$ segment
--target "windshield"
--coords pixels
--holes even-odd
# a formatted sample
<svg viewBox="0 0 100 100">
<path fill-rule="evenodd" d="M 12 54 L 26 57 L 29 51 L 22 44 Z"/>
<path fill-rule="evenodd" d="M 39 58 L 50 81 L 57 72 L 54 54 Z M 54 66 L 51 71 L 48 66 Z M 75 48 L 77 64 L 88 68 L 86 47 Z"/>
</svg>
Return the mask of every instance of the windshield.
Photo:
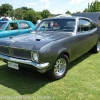
<svg viewBox="0 0 100 100">
<path fill-rule="evenodd" d="M 0 22 L 0 30 L 3 30 L 7 22 Z"/>
<path fill-rule="evenodd" d="M 62 31 L 65 32 L 63 31 L 69 32 L 73 32 L 75 28 L 75 19 L 51 19 L 53 20 L 49 19 L 51 20 L 45 20 L 41 22 L 39 26 L 34 30 L 39 31 Z"/>
</svg>

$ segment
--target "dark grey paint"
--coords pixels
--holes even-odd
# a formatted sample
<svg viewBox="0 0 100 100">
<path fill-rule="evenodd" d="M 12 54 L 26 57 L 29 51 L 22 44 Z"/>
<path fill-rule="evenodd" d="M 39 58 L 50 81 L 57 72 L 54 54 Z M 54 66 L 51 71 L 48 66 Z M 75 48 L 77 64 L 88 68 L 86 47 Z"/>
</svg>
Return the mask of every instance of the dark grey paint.
<svg viewBox="0 0 100 100">
<path fill-rule="evenodd" d="M 70 62 L 75 59 L 87 52 L 95 45 L 97 44 L 99 37 L 97 32 L 97 28 L 94 29 L 90 31 L 84 32 L 80 32 L 82 33 L 77 32 L 78 19 L 82 17 L 69 17 L 75 19 L 76 19 L 76 23 L 75 30 L 73 33 L 61 32 L 34 32 L 31 34 L 23 35 L 19 37 L 18 36 L 10 38 L 6 38 L 0 39 L 0 45 L 12 47 L 10 48 L 18 48 L 23 49 L 34 50 L 38 52 L 39 54 L 39 64 L 47 62 L 49 62 L 50 65 L 49 66 L 46 70 L 46 71 L 50 69 L 53 65 L 57 58 L 60 54 L 65 53 L 68 57 Z M 44 19 L 47 20 L 49 19 Z M 58 19 L 60 19 L 59 17 Z M 85 17 L 84 19 L 86 19 Z"/>
</svg>

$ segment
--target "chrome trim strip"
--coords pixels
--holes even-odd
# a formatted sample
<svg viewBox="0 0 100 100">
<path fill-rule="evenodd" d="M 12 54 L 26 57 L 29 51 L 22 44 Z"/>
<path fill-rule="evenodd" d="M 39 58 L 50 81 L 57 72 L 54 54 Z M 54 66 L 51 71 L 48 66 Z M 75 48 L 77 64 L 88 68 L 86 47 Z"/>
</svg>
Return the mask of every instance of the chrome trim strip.
<svg viewBox="0 0 100 100">
<path fill-rule="evenodd" d="M 48 67 L 49 65 L 49 63 L 48 62 L 40 64 L 38 64 L 34 62 L 28 60 L 24 60 L 10 57 L 0 54 L 0 58 L 3 59 L 14 62 L 19 63 L 30 65 L 35 67 L 36 68 L 41 70 Z"/>
</svg>

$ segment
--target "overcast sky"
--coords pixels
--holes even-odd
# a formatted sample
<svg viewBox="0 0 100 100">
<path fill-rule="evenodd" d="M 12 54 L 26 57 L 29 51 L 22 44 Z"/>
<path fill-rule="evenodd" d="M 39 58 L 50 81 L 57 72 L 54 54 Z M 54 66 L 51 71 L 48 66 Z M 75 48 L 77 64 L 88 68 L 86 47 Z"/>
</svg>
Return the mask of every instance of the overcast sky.
<svg viewBox="0 0 100 100">
<path fill-rule="evenodd" d="M 13 6 L 13 10 L 14 9 L 21 7 L 26 7 L 34 9 L 36 11 L 41 11 L 45 9 L 48 9 L 51 13 L 55 13 L 55 14 L 59 13 L 60 14 L 64 14 L 68 9 L 71 13 L 76 12 L 81 11 L 81 12 L 86 8 L 88 7 L 88 3 L 90 3 L 96 0 L 10 0 L 12 1 L 8 0 L 2 0 L 1 2 L 0 0 L 0 5 L 7 3 Z"/>
</svg>

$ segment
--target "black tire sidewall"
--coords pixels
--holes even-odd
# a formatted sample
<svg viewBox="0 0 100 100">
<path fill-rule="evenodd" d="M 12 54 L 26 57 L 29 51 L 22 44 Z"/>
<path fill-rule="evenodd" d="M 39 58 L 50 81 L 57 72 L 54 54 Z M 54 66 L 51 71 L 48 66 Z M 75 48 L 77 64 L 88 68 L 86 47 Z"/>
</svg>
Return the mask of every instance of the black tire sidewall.
<svg viewBox="0 0 100 100">
<path fill-rule="evenodd" d="M 92 49 L 93 54 L 94 53 L 98 53 L 100 51 L 96 49 L 98 49 L 98 44 L 96 44 Z"/>
<path fill-rule="evenodd" d="M 53 80 L 57 80 L 63 78 L 66 74 L 68 70 L 69 65 L 69 61 L 67 55 L 63 54 L 61 54 L 56 60 L 53 66 L 48 72 L 48 76 Z M 56 61 L 60 58 L 64 58 L 66 61 L 67 66 L 66 67 L 65 71 L 61 76 L 57 76 L 54 72 L 54 67 L 56 63 Z"/>
</svg>

